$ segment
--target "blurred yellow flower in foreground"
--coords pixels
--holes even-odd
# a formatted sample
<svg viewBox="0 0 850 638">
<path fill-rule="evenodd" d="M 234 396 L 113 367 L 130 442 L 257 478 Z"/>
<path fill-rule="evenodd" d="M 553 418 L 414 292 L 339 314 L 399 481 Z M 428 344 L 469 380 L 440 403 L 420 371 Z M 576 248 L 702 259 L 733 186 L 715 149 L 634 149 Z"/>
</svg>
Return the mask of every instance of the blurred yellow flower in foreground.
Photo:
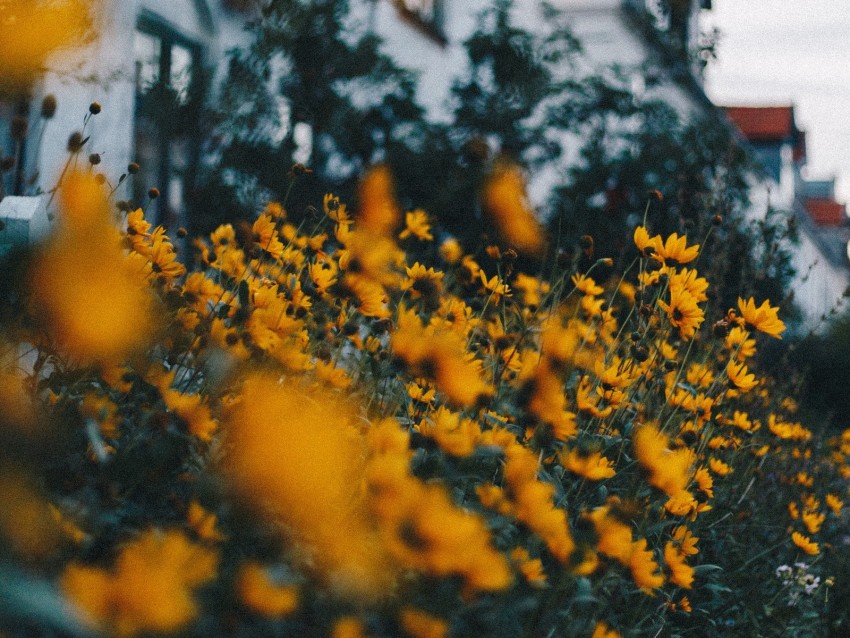
<svg viewBox="0 0 850 638">
<path fill-rule="evenodd" d="M 544 235 L 527 199 L 525 188 L 525 181 L 519 167 L 513 164 L 505 163 L 496 167 L 484 186 L 482 197 L 483 206 L 497 230 L 509 246 L 524 254 L 536 256 L 543 252 L 545 245 Z"/>
<path fill-rule="evenodd" d="M 153 336 L 152 301 L 142 269 L 145 263 L 129 259 L 121 248 L 120 235 L 110 219 L 107 198 L 102 186 L 96 183 L 94 176 L 80 173 L 68 178 L 61 192 L 60 214 L 54 234 L 42 248 L 31 274 L 31 302 L 34 315 L 60 349 L 79 361 L 116 362 L 146 343 Z"/>
<path fill-rule="evenodd" d="M 54 51 L 83 43 L 88 36 L 91 23 L 90 15 L 92 2 L 81 0 L 0 0 L 0 94 L 24 91 L 44 71 L 47 59 Z"/>
<path fill-rule="evenodd" d="M 370 599 L 390 594 L 395 575 L 394 564 L 385 551 L 369 518 L 360 488 L 363 476 L 365 447 L 357 427 L 357 415 L 349 404 L 328 398 L 327 393 L 309 393 L 300 388 L 282 385 L 271 376 L 255 375 L 246 379 L 240 400 L 228 416 L 228 433 L 232 451 L 225 463 L 226 472 L 236 488 L 248 501 L 272 515 L 279 515 L 300 556 L 320 580 L 341 596 L 358 599 Z"/>
<path fill-rule="evenodd" d="M 109 570 L 75 564 L 68 565 L 61 579 L 61 588 L 91 619 L 118 636 L 131 636 L 147 632 L 166 632 L 176 630 L 197 616 L 197 605 L 193 597 L 193 590 L 216 577 L 218 558 L 213 551 L 192 543 L 179 531 L 149 530 L 122 550 L 113 568 Z"/>
</svg>

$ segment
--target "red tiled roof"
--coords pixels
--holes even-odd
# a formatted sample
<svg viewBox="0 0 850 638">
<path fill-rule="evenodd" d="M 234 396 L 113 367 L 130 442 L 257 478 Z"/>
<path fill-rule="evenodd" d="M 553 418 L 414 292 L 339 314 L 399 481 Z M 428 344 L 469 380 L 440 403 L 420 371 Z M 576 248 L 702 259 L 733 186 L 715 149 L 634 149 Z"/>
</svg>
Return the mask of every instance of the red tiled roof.
<svg viewBox="0 0 850 638">
<path fill-rule="evenodd" d="M 815 223 L 820 226 L 836 226 L 841 225 L 847 221 L 845 205 L 830 199 L 812 198 L 805 201 L 805 207 L 810 216 Z"/>
<path fill-rule="evenodd" d="M 746 138 L 751 141 L 777 141 L 786 139 L 792 136 L 795 131 L 793 115 L 793 106 L 780 106 L 776 107 L 724 107 L 726 114 L 739 129 Z"/>
</svg>

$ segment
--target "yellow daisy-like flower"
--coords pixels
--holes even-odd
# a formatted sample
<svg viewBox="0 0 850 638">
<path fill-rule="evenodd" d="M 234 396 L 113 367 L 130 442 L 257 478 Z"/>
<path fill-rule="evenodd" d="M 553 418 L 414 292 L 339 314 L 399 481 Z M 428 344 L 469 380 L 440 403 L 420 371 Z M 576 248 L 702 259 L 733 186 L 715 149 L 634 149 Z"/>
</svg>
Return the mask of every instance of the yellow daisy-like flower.
<svg viewBox="0 0 850 638">
<path fill-rule="evenodd" d="M 669 284 L 670 288 L 679 287 L 686 289 L 698 302 L 703 302 L 708 300 L 706 292 L 709 286 L 708 282 L 705 278 L 699 277 L 696 270 L 685 268 L 677 272 L 670 268 L 669 279 Z"/>
<path fill-rule="evenodd" d="M 442 291 L 442 284 L 444 273 L 439 271 L 435 271 L 434 268 L 427 268 L 417 261 L 414 265 L 406 269 L 407 278 L 402 282 L 401 289 L 409 292 L 410 296 L 414 299 L 424 299 L 432 302 L 438 307 L 440 302 L 439 297 Z"/>
<path fill-rule="evenodd" d="M 725 340 L 725 345 L 727 349 L 734 353 L 737 360 L 743 361 L 755 355 L 756 351 L 756 341 L 749 338 L 749 332 L 739 326 L 735 326 L 729 332 Z"/>
<path fill-rule="evenodd" d="M 734 470 L 733 468 L 724 462 L 716 458 L 713 457 L 709 459 L 709 466 L 712 471 L 719 476 L 726 476 L 732 473 Z"/>
<path fill-rule="evenodd" d="M 573 473 L 595 481 L 613 477 L 616 473 L 612 461 L 596 452 L 586 456 L 580 455 L 576 449 L 562 450 L 559 454 L 559 459 L 564 467 L 569 471 Z"/>
<path fill-rule="evenodd" d="M 815 555 L 819 554 L 819 545 L 806 536 L 798 532 L 794 531 L 791 535 L 793 543 L 805 553 L 809 555 Z"/>
<path fill-rule="evenodd" d="M 684 340 L 688 340 L 693 336 L 704 320 L 704 312 L 699 306 L 697 301 L 689 291 L 682 287 L 670 288 L 670 300 L 669 304 L 662 301 L 658 302 L 659 306 L 667 313 L 671 324 L 679 329 L 680 337 Z"/>
<path fill-rule="evenodd" d="M 687 246 L 687 237 L 684 235 L 680 236 L 676 233 L 672 233 L 663 243 L 659 236 L 653 237 L 651 241 L 655 250 L 655 256 L 666 265 L 675 264 L 684 264 L 693 261 L 699 254 L 700 245 L 696 244 L 691 246 Z"/>
<path fill-rule="evenodd" d="M 237 577 L 235 587 L 241 602 L 244 606 L 261 615 L 272 618 L 286 617 L 297 609 L 299 600 L 298 589 L 291 585 L 281 585 L 273 582 L 266 570 L 258 563 L 251 562 L 242 566 Z"/>
<path fill-rule="evenodd" d="M 745 392 L 756 386 L 759 382 L 755 380 L 755 375 L 748 372 L 747 366 L 742 363 L 738 363 L 731 361 L 726 365 L 726 370 L 730 387 Z"/>
<path fill-rule="evenodd" d="M 605 623 L 601 621 L 596 624 L 593 634 L 592 634 L 591 638 L 620 638 L 620 634 L 616 631 L 608 627 L 609 626 Z"/>
<path fill-rule="evenodd" d="M 686 557 L 676 545 L 673 541 L 669 541 L 665 544 L 664 553 L 664 559 L 670 571 L 670 580 L 675 584 L 685 589 L 691 589 L 693 584 L 694 576 L 694 569 L 686 561 Z"/>
<path fill-rule="evenodd" d="M 760 306 L 756 307 L 754 300 L 751 296 L 746 302 L 741 298 L 738 299 L 738 307 L 741 313 L 741 319 L 746 327 L 762 332 L 776 338 L 781 339 L 781 334 L 785 329 L 785 325 L 778 317 L 778 308 L 771 306 L 769 300 L 765 300 Z"/>
<path fill-rule="evenodd" d="M 603 287 L 598 286 L 592 278 L 577 273 L 571 277 L 571 280 L 577 289 L 586 295 L 595 296 L 601 295 L 604 291 Z"/>
<path fill-rule="evenodd" d="M 831 493 L 826 495 L 825 500 L 826 504 L 835 515 L 839 515 L 845 503 L 837 496 Z"/>
<path fill-rule="evenodd" d="M 634 232 L 633 239 L 639 251 L 643 254 L 647 256 L 653 253 L 654 251 L 653 243 L 646 228 L 642 225 L 636 227 Z M 648 248 L 650 252 L 646 252 Z"/>
<path fill-rule="evenodd" d="M 647 542 L 645 538 L 635 541 L 632 545 L 632 551 L 630 561 L 630 567 L 633 579 L 640 589 L 647 591 L 661 587 L 664 583 L 665 579 L 659 570 L 659 566 L 655 559 L 652 550 L 647 549 Z"/>
<path fill-rule="evenodd" d="M 416 210 L 405 213 L 405 228 L 399 235 L 400 240 L 413 236 L 421 240 L 433 240 L 434 238 L 431 232 L 431 225 L 427 213 L 421 209 Z"/>
<path fill-rule="evenodd" d="M 681 553 L 687 556 L 697 555 L 699 551 L 696 545 L 699 540 L 699 538 L 692 535 L 691 531 L 686 526 L 678 526 L 673 529 L 672 538 Z"/>
<path fill-rule="evenodd" d="M 448 635 L 449 626 L 446 621 L 425 612 L 421 610 L 410 607 L 406 607 L 400 612 L 399 619 L 400 623 L 406 634 L 413 638 L 443 638 Z"/>
<path fill-rule="evenodd" d="M 215 577 L 219 557 L 209 549 L 192 543 L 180 532 L 152 530 L 145 533 L 124 548 L 119 555 L 113 568 L 108 570 L 73 563 L 66 568 L 61 580 L 62 590 L 94 620 L 99 622 L 114 635 L 127 637 L 145 633 L 163 633 L 176 631 L 196 617 L 198 610 L 193 594 L 194 590 Z"/>
<path fill-rule="evenodd" d="M 509 163 L 504 163 L 496 168 L 485 184 L 482 195 L 484 208 L 500 234 L 509 245 L 521 253 L 534 256 L 540 254 L 545 246 L 544 234 L 526 196 L 525 181 L 519 167 Z"/>
</svg>

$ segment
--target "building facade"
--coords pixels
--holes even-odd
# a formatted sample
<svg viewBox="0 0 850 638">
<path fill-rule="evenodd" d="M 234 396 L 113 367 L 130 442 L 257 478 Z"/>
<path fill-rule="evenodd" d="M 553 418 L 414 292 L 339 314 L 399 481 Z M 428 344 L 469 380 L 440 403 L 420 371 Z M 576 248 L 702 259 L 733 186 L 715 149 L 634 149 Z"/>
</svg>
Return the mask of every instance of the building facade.
<svg viewBox="0 0 850 638">
<path fill-rule="evenodd" d="M 95 15 L 98 38 L 87 48 L 51 62 L 51 69 L 37 86 L 29 106 L 0 104 L 0 120 L 8 122 L 13 112 L 28 113 L 35 123 L 42 96 L 53 94 L 58 98 L 55 118 L 41 124 L 40 143 L 27 142 L 24 181 L 6 175 L 6 193 L 52 189 L 63 172 L 68 132 L 81 129 L 91 101 L 98 101 L 103 109 L 86 123 L 87 150 L 100 156 L 100 171 L 114 179 L 127 172 L 128 163 L 137 161 L 141 169 L 118 186 L 116 198 L 144 203 L 154 221 L 174 227 L 184 222 L 185 205 L 196 178 L 202 129 L 201 106 L 215 99 L 215 88 L 227 70 L 227 50 L 250 41 L 244 25 L 261 4 L 251 0 L 101 0 Z M 723 117 L 702 90 L 698 67 L 700 12 L 710 9 L 710 0 L 549 0 L 552 5 L 568 14 L 570 28 L 583 47 L 578 73 L 604 75 L 615 66 L 633 80 L 630 88 L 637 98 L 658 99 L 672 106 L 686 120 L 705 113 Z M 830 311 L 847 286 L 846 249 L 835 238 L 845 231 L 845 219 L 826 198 L 810 197 L 806 207 L 800 170 L 805 160 L 805 136 L 794 124 L 792 108 L 727 110 L 727 115 L 738 126 L 765 170 L 753 177 L 753 217 L 763 213 L 767 203 L 794 211 L 800 225 L 800 244 L 795 254 L 797 300 L 812 325 Z M 430 118 L 437 121 L 449 119 L 451 86 L 467 65 L 463 41 L 475 30 L 478 16 L 493 0 L 351 0 L 355 22 L 378 35 L 399 65 L 419 73 L 418 98 Z M 514 0 L 513 16 L 518 25 L 533 31 L 543 18 L 540 0 Z M 531 195 L 542 202 L 550 184 L 544 170 Z M 651 61 L 659 74 L 648 87 L 644 72 Z M 10 153 L 9 131 L 0 129 L 0 141 Z M 161 194 L 154 202 L 148 198 L 148 188 L 156 186 Z M 566 140 L 565 149 L 579 149 L 579 144 Z M 567 152 L 564 162 L 577 161 Z"/>
<path fill-rule="evenodd" d="M 100 161 L 99 171 L 115 180 L 127 172 L 129 163 L 138 162 L 141 171 L 127 177 L 115 195 L 120 199 L 145 201 L 149 187 L 158 187 L 162 196 L 150 204 L 150 213 L 158 222 L 181 223 L 188 191 L 194 183 L 201 132 L 200 109 L 225 70 L 227 50 L 248 40 L 243 27 L 248 9 L 234 0 L 97 0 L 91 3 L 95 39 L 85 48 L 63 50 L 50 59 L 47 72 L 35 86 L 29 104 L 2 104 L 8 115 L 14 112 L 28 116 L 33 130 L 26 143 L 23 181 L 6 175 L 6 193 L 13 194 L 50 190 L 58 182 L 65 166 L 69 133 L 79 130 L 88 141 L 85 154 L 97 153 Z M 56 95 L 56 114 L 48 121 L 38 116 L 45 95 Z M 0 144 L 9 149 L 14 146 L 7 132 L 0 130 Z M 93 100 L 100 104 L 101 111 L 84 122 Z"/>
<path fill-rule="evenodd" d="M 835 200 L 835 180 L 806 180 L 803 175 L 806 161 L 806 133 L 798 128 L 793 105 L 724 107 L 725 113 L 750 145 L 763 172 L 753 180 L 752 196 L 754 204 L 750 210 L 751 216 L 757 219 L 771 207 L 785 212 L 796 225 L 798 240 L 792 251 L 793 264 L 796 274 L 792 288 L 794 299 L 804 315 L 803 330 L 819 331 L 825 328 L 830 317 L 844 308 L 850 279 L 850 262 L 848 256 L 850 225 L 845 206 Z"/>
</svg>

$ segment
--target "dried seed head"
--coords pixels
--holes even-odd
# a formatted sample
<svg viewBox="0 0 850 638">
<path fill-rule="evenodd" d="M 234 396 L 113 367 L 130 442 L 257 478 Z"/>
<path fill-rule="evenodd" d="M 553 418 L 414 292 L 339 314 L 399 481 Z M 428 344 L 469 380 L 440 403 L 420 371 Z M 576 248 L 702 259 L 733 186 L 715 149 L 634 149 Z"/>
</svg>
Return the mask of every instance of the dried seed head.
<svg viewBox="0 0 850 638">
<path fill-rule="evenodd" d="M 89 110 L 90 114 L 95 115 L 99 114 L 102 110 L 102 107 L 100 103 L 95 101 L 96 102 L 92 102 L 89 106 Z"/>
<path fill-rule="evenodd" d="M 68 151 L 72 153 L 77 153 L 82 149 L 83 141 L 82 132 L 76 131 L 70 135 L 68 140 L 67 147 Z"/>
<path fill-rule="evenodd" d="M 54 117 L 57 107 L 57 100 L 54 94 L 48 94 L 43 98 L 41 106 L 41 117 L 44 119 L 50 119 Z"/>
</svg>

